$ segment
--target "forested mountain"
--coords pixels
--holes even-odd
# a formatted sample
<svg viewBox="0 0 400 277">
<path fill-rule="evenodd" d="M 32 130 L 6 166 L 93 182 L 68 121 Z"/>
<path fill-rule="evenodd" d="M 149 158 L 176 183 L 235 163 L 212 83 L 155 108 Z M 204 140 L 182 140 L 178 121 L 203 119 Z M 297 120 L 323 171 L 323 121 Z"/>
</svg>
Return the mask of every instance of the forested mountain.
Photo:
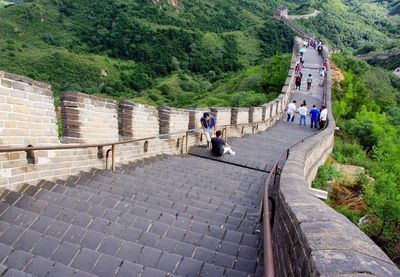
<svg viewBox="0 0 400 277">
<path fill-rule="evenodd" d="M 285 77 L 281 69 L 282 65 L 287 66 L 289 56 L 283 54 L 291 51 L 293 34 L 280 23 L 273 20 L 272 15 L 277 6 L 285 3 L 293 13 L 304 13 L 316 8 L 323 11 L 322 15 L 310 20 L 300 22 L 312 33 L 318 34 L 336 47 L 358 49 L 375 45 L 388 45 L 398 42 L 399 31 L 390 22 L 368 12 L 358 14 L 364 7 L 363 1 L 330 1 L 308 0 L 293 1 L 229 0 L 63 0 L 27 0 L 0 9 L 0 69 L 5 70 L 51 83 L 57 98 L 61 91 L 72 90 L 106 95 L 116 98 L 125 98 L 156 105 L 191 106 L 212 104 L 227 105 L 239 105 L 246 102 L 257 104 L 274 97 L 279 91 Z M 245 75 L 247 80 L 234 86 L 223 85 Z M 229 87 L 232 91 L 222 91 L 221 87 Z M 268 72 L 262 72 L 264 68 L 268 68 Z M 271 60 L 275 54 L 280 55 Z M 250 101 L 242 101 L 250 97 Z"/>
<path fill-rule="evenodd" d="M 132 0 L 128 1 L 108 0 L 43 0 L 41 1 L 26 1 L 0 10 L 0 63 L 0 68 L 51 83 L 57 96 L 62 90 L 77 90 L 89 93 L 101 93 L 116 97 L 122 97 L 157 104 L 171 104 L 177 106 L 196 104 L 191 102 L 183 103 L 177 98 L 190 98 L 180 93 L 198 91 L 203 95 L 210 94 L 216 81 L 227 78 L 235 78 L 232 74 L 256 65 L 273 66 L 267 60 L 274 55 L 291 51 L 293 34 L 279 23 L 272 20 L 271 16 L 278 3 L 274 1 L 237 1 L 233 0 L 199 1 L 192 0 L 182 1 L 164 1 Z M 278 78 L 263 77 L 258 72 L 254 72 L 254 87 L 242 88 L 244 92 L 255 89 L 259 93 L 271 92 L 277 94 L 284 79 L 284 75 Z M 278 58 L 288 66 L 288 56 Z M 221 104 L 230 106 L 230 102 Z"/>
</svg>

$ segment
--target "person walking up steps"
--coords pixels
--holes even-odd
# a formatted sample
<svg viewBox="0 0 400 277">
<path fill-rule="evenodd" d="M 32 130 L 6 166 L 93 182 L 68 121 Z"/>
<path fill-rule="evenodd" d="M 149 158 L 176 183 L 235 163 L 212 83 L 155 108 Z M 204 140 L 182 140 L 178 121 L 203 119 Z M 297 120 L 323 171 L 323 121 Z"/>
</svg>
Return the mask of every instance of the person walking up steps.
<svg viewBox="0 0 400 277">
<path fill-rule="evenodd" d="M 212 116 L 207 112 L 205 112 L 200 120 L 202 127 L 205 138 L 206 137 L 208 149 L 211 145 L 211 134 L 213 127 L 215 132 L 215 127 L 216 121 L 214 117 Z"/>
<path fill-rule="evenodd" d="M 320 117 L 319 128 L 320 130 L 324 128 L 326 125 L 327 118 L 327 114 L 328 112 L 326 107 L 324 106 L 322 106 L 321 109 L 322 109 L 320 113 Z"/>
<path fill-rule="evenodd" d="M 301 90 L 301 82 L 302 80 L 301 73 L 297 75 L 295 81 L 295 83 L 296 89 Z"/>
<path fill-rule="evenodd" d="M 301 107 L 298 110 L 298 111 L 300 115 L 300 124 L 301 126 L 303 121 L 304 122 L 304 126 L 306 126 L 306 121 L 308 109 L 307 109 L 306 105 L 302 104 L 301 103 Z"/>
<path fill-rule="evenodd" d="M 211 139 L 212 148 L 211 151 L 215 156 L 221 156 L 225 154 L 226 153 L 233 155 L 235 155 L 235 153 L 227 143 L 221 138 L 222 132 L 218 130 L 216 133 L 216 137 Z"/>
<path fill-rule="evenodd" d="M 313 107 L 310 112 L 310 117 L 311 123 L 310 128 L 318 128 L 317 124 L 318 120 L 318 117 L 320 113 L 318 109 L 317 110 L 316 105 L 313 105 Z"/>
<path fill-rule="evenodd" d="M 313 79 L 311 74 L 309 74 L 307 80 L 307 90 L 310 90 L 313 82 Z"/>
<path fill-rule="evenodd" d="M 296 100 L 292 100 L 294 101 L 288 105 L 287 110 L 287 122 L 291 121 L 292 122 L 294 121 L 296 109 Z"/>
</svg>

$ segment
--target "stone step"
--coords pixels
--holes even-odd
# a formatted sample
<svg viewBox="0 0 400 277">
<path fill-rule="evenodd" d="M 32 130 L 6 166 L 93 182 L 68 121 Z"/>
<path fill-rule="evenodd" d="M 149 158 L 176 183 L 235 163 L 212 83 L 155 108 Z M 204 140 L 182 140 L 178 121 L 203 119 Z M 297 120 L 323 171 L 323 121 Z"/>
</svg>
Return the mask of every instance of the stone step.
<svg viewBox="0 0 400 277">
<path fill-rule="evenodd" d="M 143 192 L 147 189 L 154 188 L 160 192 L 162 197 L 172 197 L 175 193 L 184 194 L 188 197 L 194 196 L 195 198 L 208 203 L 215 202 L 228 208 L 232 208 L 236 205 L 252 205 L 250 201 L 255 199 L 251 195 L 260 191 L 261 183 L 258 187 L 254 187 L 246 191 L 249 193 L 242 192 L 250 185 L 242 185 L 242 187 L 237 188 L 230 194 L 224 189 L 224 185 L 218 184 L 202 182 L 194 184 L 193 182 L 180 182 L 180 180 L 168 180 L 165 176 L 160 177 L 150 176 L 151 172 L 146 172 L 142 173 L 126 171 L 123 175 L 121 173 L 101 172 L 92 178 L 83 182 L 76 183 L 75 186 L 82 185 L 86 186 L 93 182 L 92 179 L 97 180 L 98 183 L 105 183 L 105 189 L 110 190 L 114 187 L 123 187 L 128 190 L 126 195 L 132 197 L 135 192 Z M 138 180 L 142 180 L 146 177 L 146 181 L 136 181 Z M 105 190 L 100 187 L 99 189 Z"/>
<path fill-rule="evenodd" d="M 119 238 L 114 234 L 104 234 L 98 230 L 86 229 L 64 223 L 58 220 L 54 220 L 49 217 L 28 212 L 16 207 L 9 206 L 1 216 L 3 233 L 0 237 L 0 243 L 20 245 L 21 249 L 47 258 L 69 253 L 67 260 L 55 260 L 67 264 L 71 262 L 70 257 L 75 257 L 79 251 L 86 248 L 88 253 L 99 256 L 106 255 L 109 261 L 114 255 L 122 261 L 126 258 L 145 266 L 156 267 L 161 259 L 162 255 L 167 256 L 173 252 L 176 259 L 175 263 L 185 260 L 185 256 L 192 261 L 201 266 L 206 256 L 208 262 L 211 256 L 213 263 L 238 270 L 244 270 L 251 265 L 255 266 L 258 249 L 230 242 L 234 237 L 234 233 L 219 245 L 217 240 L 204 237 L 199 246 L 194 246 L 184 241 L 192 241 L 201 236 L 197 236 L 192 232 L 187 232 L 182 241 L 172 239 L 167 236 L 160 238 L 155 243 L 156 235 L 144 231 L 137 241 L 132 236 L 131 229 L 126 235 L 129 241 L 125 237 Z M 170 236 L 178 238 L 179 234 L 183 237 L 178 228 L 174 228 Z M 137 254 L 133 257 L 130 251 L 128 257 L 122 256 L 128 249 L 132 250 L 136 249 Z M 34 245 L 40 238 L 42 233 L 46 233 L 40 241 Z M 245 259 L 252 256 L 253 260 Z M 24 232 L 27 236 L 21 236 Z M 169 253 L 163 254 L 166 250 Z M 157 249 L 156 245 L 162 249 Z M 220 251 L 216 251 L 217 246 Z M 26 231 L 27 227 L 31 230 Z"/>
<path fill-rule="evenodd" d="M 149 220 L 146 218 L 129 216 L 129 214 L 122 215 L 116 220 L 110 220 L 109 214 L 104 213 L 103 217 L 89 216 L 87 214 L 76 212 L 72 220 L 71 210 L 57 211 L 57 205 L 51 203 L 41 210 L 25 211 L 18 207 L 20 201 L 25 204 L 29 203 L 29 196 L 15 200 L 17 207 L 9 207 L 3 214 L 0 219 L 12 223 L 17 223 L 21 222 L 24 226 L 30 224 L 36 219 L 35 214 L 38 213 L 43 217 L 48 218 L 53 218 L 58 222 L 54 228 L 61 229 L 61 234 L 56 235 L 60 238 L 71 225 L 99 233 L 108 233 L 121 239 L 129 238 L 129 241 L 143 243 L 150 247 L 154 247 L 157 241 L 165 237 L 173 240 L 179 238 L 176 242 L 187 248 L 195 248 L 189 243 L 194 243 L 198 246 L 208 247 L 210 251 L 215 251 L 217 254 L 219 248 L 215 248 L 221 244 L 226 234 L 233 235 L 240 240 L 236 244 L 236 248 L 239 249 L 238 255 L 241 256 L 240 251 L 248 251 L 252 249 L 253 253 L 257 252 L 258 236 L 242 234 L 234 231 L 230 232 L 221 228 L 219 230 L 216 228 L 211 229 L 209 226 L 183 219 L 175 222 L 173 227 L 168 229 L 168 225 L 163 223 Z M 52 222 L 55 220 L 45 218 L 44 222 Z M 11 202 L 11 200 L 5 196 L 6 201 Z M 16 193 L 10 192 L 15 197 Z M 65 217 L 65 211 L 69 217 Z M 202 234 L 209 234 L 215 236 L 204 235 Z M 26 216 L 19 216 L 22 214 L 26 214 Z M 8 205 L 4 201 L 3 205 Z M 57 202 L 56 198 L 53 202 Z M 209 248 L 215 246 L 214 249 Z M 124 229 L 127 225 L 129 227 Z"/>
<path fill-rule="evenodd" d="M 251 194 L 247 194 L 238 190 L 233 193 L 235 194 L 228 194 L 226 192 L 219 192 L 202 187 L 200 185 L 184 184 L 174 180 L 172 184 L 167 181 L 166 177 L 149 177 L 147 173 L 143 174 L 135 174 L 135 177 L 140 180 L 147 177 L 149 181 L 136 185 L 135 184 L 135 179 L 131 181 L 128 172 L 123 176 L 119 177 L 114 173 L 105 173 L 109 176 L 112 174 L 113 178 L 97 175 L 96 176 L 97 181 L 88 180 L 84 182 L 75 183 L 75 186 L 89 186 L 92 188 L 107 192 L 114 190 L 116 193 L 116 188 L 120 188 L 123 190 L 118 194 L 134 199 L 138 199 L 145 201 L 148 199 L 146 195 L 141 194 L 141 191 L 149 196 L 157 196 L 170 200 L 175 203 L 177 199 L 184 199 L 183 200 L 192 198 L 189 203 L 198 203 L 203 209 L 203 206 L 215 203 L 219 206 L 225 207 L 231 210 L 235 208 L 235 204 L 243 206 L 244 204 L 249 205 L 258 205 L 258 202 L 254 203 L 250 203 L 255 200 L 251 198 Z M 253 211 L 257 211 L 257 207 L 254 207 Z M 251 211 L 251 206 L 247 209 Z M 213 196 L 208 196 L 213 193 Z"/>
<path fill-rule="evenodd" d="M 153 193 L 159 193 L 148 196 L 149 192 L 149 188 L 144 186 L 137 188 L 131 186 L 126 189 L 119 192 L 119 195 L 111 195 L 118 199 L 118 201 L 131 199 L 131 202 L 148 208 L 149 206 L 162 212 L 174 215 L 188 211 L 196 215 L 196 218 L 203 217 L 202 221 L 211 223 L 213 218 L 218 219 L 217 225 L 221 225 L 225 222 L 220 220 L 232 217 L 236 217 L 239 219 L 245 218 L 247 214 L 252 215 L 259 213 L 257 209 L 252 210 L 239 206 L 231 205 L 231 202 L 215 202 L 217 203 L 199 201 L 196 194 L 180 193 L 182 201 L 177 201 L 176 197 L 171 201 L 167 199 L 169 195 L 162 194 L 161 190 L 166 188 L 161 187 L 160 190 L 155 189 Z M 112 188 L 116 192 L 116 186 L 105 185 L 91 180 L 88 184 L 79 185 L 79 190 L 85 190 L 94 194 L 107 195 Z M 133 191 L 140 191 L 145 189 L 148 194 L 133 193 Z M 212 212 L 207 210 L 207 208 L 211 208 Z M 78 188 L 75 184 L 71 187 Z M 129 203 L 125 202 L 126 204 L 130 205 Z"/>
<path fill-rule="evenodd" d="M 258 218 L 258 213 L 253 215 L 252 221 L 248 218 L 243 219 L 232 217 L 228 218 L 224 215 L 215 214 L 211 215 L 211 219 L 216 219 L 212 221 L 208 218 L 204 218 L 194 215 L 196 210 L 193 206 L 188 210 L 184 212 L 178 212 L 165 208 L 157 209 L 153 204 L 143 205 L 123 200 L 109 197 L 108 194 L 103 195 L 99 195 L 88 192 L 83 194 L 81 190 L 73 189 L 60 185 L 50 184 L 47 182 L 42 185 L 47 187 L 40 197 L 45 201 L 51 202 L 54 206 L 62 202 L 64 208 L 69 208 L 81 212 L 88 213 L 93 216 L 97 216 L 107 212 L 103 217 L 109 221 L 110 214 L 120 214 L 119 217 L 127 215 L 134 216 L 142 221 L 147 222 L 150 218 L 150 223 L 159 220 L 168 220 L 168 224 L 175 219 L 178 223 L 181 220 L 187 220 L 192 221 L 192 224 L 197 224 L 218 228 L 235 231 L 248 234 L 252 234 L 255 227 L 252 224 L 255 218 Z M 40 192 L 35 192 L 39 187 L 29 187 L 21 193 L 31 195 L 37 196 Z M 245 227 L 238 229 L 238 224 L 243 223 Z M 75 214 L 71 210 L 70 213 Z M 235 211 L 234 215 L 238 214 Z M 199 208 L 197 211 L 201 211 Z M 51 191 L 46 190 L 51 189 Z"/>
<path fill-rule="evenodd" d="M 156 262 L 159 262 L 157 255 L 161 257 L 165 253 L 152 252 L 150 248 L 141 247 L 140 245 L 123 241 L 117 250 L 118 252 L 112 253 L 115 248 L 117 241 L 106 235 L 101 242 L 98 250 L 84 247 L 70 241 L 73 237 L 69 234 L 71 227 L 67 232 L 68 236 L 66 240 L 30 229 L 25 229 L 16 225 L 9 224 L 7 228 L 0 234 L 0 249 L 12 250 L 4 263 L 8 267 L 24 271 L 38 277 L 43 276 L 52 276 L 56 277 L 61 276 L 105 276 L 167 276 L 167 272 L 147 265 L 139 264 L 129 261 L 141 255 L 140 261 L 146 258 L 151 259 L 153 253 L 156 257 Z M 90 234 L 92 243 L 102 234 L 93 232 Z M 17 240 L 12 244 L 14 238 Z M 4 227 L 5 222 L 1 221 Z M 156 275 L 147 275 L 151 273 Z M 168 276 L 174 276 L 170 273 Z M 152 260 L 154 262 L 154 255 Z"/>
</svg>

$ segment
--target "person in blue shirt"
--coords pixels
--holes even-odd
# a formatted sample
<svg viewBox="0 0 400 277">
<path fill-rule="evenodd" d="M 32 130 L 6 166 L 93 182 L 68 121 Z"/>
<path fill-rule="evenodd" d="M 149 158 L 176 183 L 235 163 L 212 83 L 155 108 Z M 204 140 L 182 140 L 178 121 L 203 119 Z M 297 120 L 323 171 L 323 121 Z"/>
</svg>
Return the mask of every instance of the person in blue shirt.
<svg viewBox="0 0 400 277">
<path fill-rule="evenodd" d="M 207 142 L 207 146 L 210 147 L 211 145 L 211 134 L 213 127 L 215 132 L 216 121 L 214 117 L 207 112 L 205 112 L 201 118 L 200 120 L 204 135 L 206 138 Z"/>
<path fill-rule="evenodd" d="M 310 112 L 309 115 L 310 113 L 311 121 L 311 126 L 309 127 L 314 128 L 312 127 L 317 128 L 318 128 L 317 123 L 318 125 L 317 121 L 318 123 L 318 117 L 320 112 L 319 111 L 316 107 L 316 105 L 313 105 L 313 107 Z"/>
<path fill-rule="evenodd" d="M 226 153 L 233 155 L 235 155 L 235 153 L 227 143 L 221 138 L 222 132 L 218 130 L 216 133 L 216 137 L 211 139 L 212 148 L 211 151 L 215 156 L 221 156 L 225 154 Z"/>
</svg>

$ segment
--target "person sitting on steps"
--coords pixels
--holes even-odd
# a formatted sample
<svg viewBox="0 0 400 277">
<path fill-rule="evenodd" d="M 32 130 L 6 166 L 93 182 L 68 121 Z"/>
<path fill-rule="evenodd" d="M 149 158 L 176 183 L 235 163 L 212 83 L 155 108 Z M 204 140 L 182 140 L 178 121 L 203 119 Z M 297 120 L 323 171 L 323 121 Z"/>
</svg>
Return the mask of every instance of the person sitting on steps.
<svg viewBox="0 0 400 277">
<path fill-rule="evenodd" d="M 211 152 L 216 156 L 221 156 L 225 154 L 226 153 L 233 155 L 235 155 L 235 153 L 227 143 L 221 138 L 222 134 L 222 132 L 218 130 L 216 133 L 216 137 L 212 138 L 211 141 L 212 147 Z"/>
</svg>

